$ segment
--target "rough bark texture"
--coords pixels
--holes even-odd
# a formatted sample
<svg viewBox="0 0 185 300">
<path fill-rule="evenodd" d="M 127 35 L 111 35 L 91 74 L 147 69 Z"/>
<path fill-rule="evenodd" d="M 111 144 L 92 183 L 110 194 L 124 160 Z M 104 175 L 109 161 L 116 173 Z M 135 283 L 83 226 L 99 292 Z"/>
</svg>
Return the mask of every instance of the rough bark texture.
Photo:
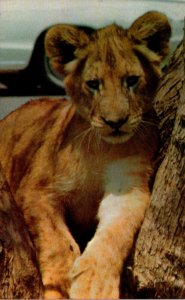
<svg viewBox="0 0 185 300">
<path fill-rule="evenodd" d="M 137 241 L 135 251 L 127 268 L 127 274 L 129 279 L 130 291 L 127 291 L 127 297 L 158 298 L 185 298 L 185 86 L 184 82 L 185 78 L 184 65 L 184 48 L 182 43 L 178 48 L 172 60 L 167 74 L 164 78 L 157 94 L 155 104 L 157 113 L 159 120 L 161 139 L 161 146 L 159 158 L 160 166 L 157 172 L 153 189 L 151 204 L 140 232 Z"/>
<path fill-rule="evenodd" d="M 12 197 L 8 186 L 0 168 L 0 298 L 35 298 L 39 298 L 42 291 L 42 287 L 40 277 L 30 239 L 24 223 L 23 218 Z"/>
<path fill-rule="evenodd" d="M 144 298 L 185 298 L 185 88 L 184 81 L 185 77 L 183 56 L 184 50 L 182 44 L 177 50 L 171 62 L 169 69 L 162 82 L 156 97 L 156 109 L 159 119 L 161 138 L 161 148 L 158 162 L 160 166 L 157 173 L 154 185 L 151 204 L 140 232 L 135 246 L 135 250 L 126 269 L 128 281 L 127 283 L 128 289 L 123 295 L 127 297 Z M 0 175 L 0 298 L 38 298 L 41 294 L 41 281 L 33 253 L 31 243 L 22 218 L 12 198 L 7 185 L 2 175 Z"/>
</svg>

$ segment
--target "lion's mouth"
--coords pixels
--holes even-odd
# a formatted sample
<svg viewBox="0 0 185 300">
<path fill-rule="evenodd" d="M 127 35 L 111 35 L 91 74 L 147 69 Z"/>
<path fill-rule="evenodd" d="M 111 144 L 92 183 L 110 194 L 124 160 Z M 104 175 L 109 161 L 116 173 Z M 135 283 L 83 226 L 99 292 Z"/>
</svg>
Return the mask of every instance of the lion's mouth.
<svg viewBox="0 0 185 300">
<path fill-rule="evenodd" d="M 124 131 L 118 130 L 120 129 L 116 129 L 110 133 L 106 135 L 102 135 L 102 139 L 107 142 L 110 143 L 116 144 L 123 143 L 127 141 L 131 138 L 132 134 Z"/>
<path fill-rule="evenodd" d="M 115 129 L 110 135 L 113 137 L 120 137 L 126 134 L 125 132 L 118 130 L 120 129 Z"/>
<path fill-rule="evenodd" d="M 127 141 L 132 137 L 133 133 L 130 129 L 129 126 L 121 126 L 113 128 L 110 127 L 112 126 L 106 126 L 101 122 L 98 123 L 96 119 L 95 118 L 95 122 L 93 119 L 92 126 L 94 129 L 95 127 L 98 131 L 103 140 L 109 143 L 117 144 L 118 143 L 123 143 Z"/>
</svg>

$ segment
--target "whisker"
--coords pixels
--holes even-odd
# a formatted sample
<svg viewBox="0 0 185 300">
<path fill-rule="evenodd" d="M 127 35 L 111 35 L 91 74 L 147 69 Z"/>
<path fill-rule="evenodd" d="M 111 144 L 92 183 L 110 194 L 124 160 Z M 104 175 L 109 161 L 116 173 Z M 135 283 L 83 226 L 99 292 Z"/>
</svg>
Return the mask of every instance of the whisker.
<svg viewBox="0 0 185 300">
<path fill-rule="evenodd" d="M 87 129 L 86 129 L 75 136 L 73 137 L 73 141 L 74 140 L 78 139 L 86 133 L 87 130 L 88 132 L 90 128 L 89 128 Z"/>
<path fill-rule="evenodd" d="M 91 132 L 92 129 L 90 128 L 87 130 L 86 131 L 84 134 L 83 139 L 82 137 L 80 146 L 82 146 L 82 145 L 88 135 L 88 151 L 89 149 L 89 142 L 90 140 L 89 139 Z"/>
<path fill-rule="evenodd" d="M 156 123 L 151 121 L 143 120 L 141 120 L 141 124 L 144 124 L 142 123 L 153 126 L 158 127 L 157 121 Z"/>
<path fill-rule="evenodd" d="M 86 140 L 87 144 L 87 149 L 89 152 L 90 148 L 91 142 L 93 142 L 95 146 L 96 149 L 100 149 L 101 135 L 98 128 L 91 126 L 90 127 L 84 130 L 75 136 L 74 136 L 72 140 L 75 141 L 78 148 L 79 149 L 81 148 L 85 140 Z M 87 141 L 86 139 L 87 137 Z"/>
<path fill-rule="evenodd" d="M 100 145 L 101 137 L 100 133 L 98 129 L 95 129 L 95 142 L 98 150 L 100 150 Z"/>
<path fill-rule="evenodd" d="M 88 140 L 87 149 L 89 152 L 90 146 L 91 138 L 93 131 L 91 127 L 91 131 L 89 133 Z"/>
<path fill-rule="evenodd" d="M 92 128 L 91 127 L 87 129 L 86 129 L 79 134 L 74 137 L 73 139 L 74 141 L 76 140 L 78 142 L 77 147 L 78 145 L 78 149 L 80 149 L 85 139 L 90 132 L 91 132 Z"/>
<path fill-rule="evenodd" d="M 146 125 L 142 122 L 139 124 L 140 125 L 136 127 L 135 132 L 141 134 L 139 135 L 145 136 L 146 132 L 148 129 Z"/>
</svg>

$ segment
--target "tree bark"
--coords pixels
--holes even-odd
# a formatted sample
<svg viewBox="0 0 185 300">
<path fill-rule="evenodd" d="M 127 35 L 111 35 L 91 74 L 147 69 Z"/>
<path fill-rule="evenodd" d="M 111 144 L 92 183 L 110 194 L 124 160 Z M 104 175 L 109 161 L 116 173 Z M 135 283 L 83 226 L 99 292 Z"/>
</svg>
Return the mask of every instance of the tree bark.
<svg viewBox="0 0 185 300">
<path fill-rule="evenodd" d="M 151 204 L 148 210 L 137 240 L 134 253 L 131 258 L 126 270 L 129 289 L 125 292 L 127 297 L 148 298 L 185 298 L 185 86 L 184 82 L 185 78 L 184 65 L 184 48 L 182 43 L 178 48 L 171 62 L 168 72 L 162 81 L 156 97 L 155 104 L 156 111 L 159 119 L 159 124 L 161 139 L 161 147 L 158 159 L 160 165 L 155 178 L 152 195 Z"/>
<path fill-rule="evenodd" d="M 0 298 L 10 299 L 21 298 L 39 298 L 42 292 L 42 286 L 32 245 L 22 216 L 12 197 L 11 193 L 2 172 L 1 167 L 0 168 Z"/>
<path fill-rule="evenodd" d="M 158 92 L 156 96 L 155 105 L 156 110 L 159 120 L 159 126 L 161 138 L 161 146 L 158 158 L 158 164 L 160 166 L 157 172 L 153 188 L 151 204 L 147 212 L 146 217 L 137 239 L 135 247 L 125 270 L 127 281 L 123 283 L 128 287 L 122 291 L 123 296 L 129 298 L 185 298 L 185 88 L 184 81 L 185 77 L 183 56 L 184 50 L 182 43 L 177 50 L 172 60 L 168 71 L 162 81 Z M 39 298 L 42 294 L 42 286 L 40 276 L 31 242 L 22 217 L 12 197 L 4 178 L 0 173 L 0 298 Z"/>
</svg>

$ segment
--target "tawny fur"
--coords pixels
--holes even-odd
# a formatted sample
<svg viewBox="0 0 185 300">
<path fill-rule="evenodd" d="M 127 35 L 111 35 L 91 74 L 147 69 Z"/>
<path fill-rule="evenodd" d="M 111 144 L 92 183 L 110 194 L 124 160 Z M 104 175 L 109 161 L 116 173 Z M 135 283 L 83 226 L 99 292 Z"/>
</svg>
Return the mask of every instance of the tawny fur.
<svg viewBox="0 0 185 300">
<path fill-rule="evenodd" d="M 155 116 L 152 107 L 152 102 L 160 77 L 160 63 L 167 53 L 170 33 L 170 26 L 165 16 L 156 12 L 146 14 L 135 21 L 128 31 L 113 25 L 89 34 L 83 30 L 69 25 L 59 25 L 50 29 L 46 36 L 46 51 L 52 66 L 65 76 L 65 86 L 72 101 L 61 99 L 44 99 L 30 102 L 6 117 L 0 124 L 0 159 L 12 192 L 23 214 L 35 246 L 43 281 L 45 298 L 118 298 L 121 269 L 133 244 L 134 237 L 142 222 L 150 199 L 149 184 L 152 171 L 152 163 L 157 147 L 157 132 Z M 85 247 L 86 238 L 90 240 Z M 95 235 L 91 234 L 96 227 Z"/>
</svg>

